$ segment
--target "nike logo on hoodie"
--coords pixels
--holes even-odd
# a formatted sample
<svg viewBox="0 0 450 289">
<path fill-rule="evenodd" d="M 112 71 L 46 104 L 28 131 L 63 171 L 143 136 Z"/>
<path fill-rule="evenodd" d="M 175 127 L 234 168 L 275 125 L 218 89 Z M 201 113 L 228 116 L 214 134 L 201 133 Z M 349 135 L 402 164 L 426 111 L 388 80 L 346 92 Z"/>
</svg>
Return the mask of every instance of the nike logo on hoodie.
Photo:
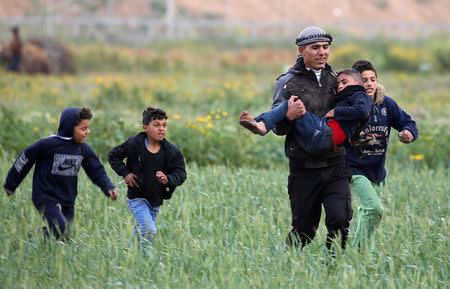
<svg viewBox="0 0 450 289">
<path fill-rule="evenodd" d="M 76 176 L 81 166 L 82 161 L 84 156 L 78 155 L 55 154 L 54 157 L 52 169 L 52 174 L 56 175 L 67 176 Z"/>
</svg>

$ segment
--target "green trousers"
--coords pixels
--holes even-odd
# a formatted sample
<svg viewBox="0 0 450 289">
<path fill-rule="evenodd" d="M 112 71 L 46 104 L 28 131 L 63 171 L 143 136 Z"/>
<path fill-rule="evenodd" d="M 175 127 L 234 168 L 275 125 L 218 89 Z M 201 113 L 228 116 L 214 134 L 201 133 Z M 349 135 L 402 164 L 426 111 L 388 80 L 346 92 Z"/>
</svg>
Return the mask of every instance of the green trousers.
<svg viewBox="0 0 450 289">
<path fill-rule="evenodd" d="M 358 213 L 356 219 L 357 223 L 357 227 L 352 244 L 356 247 L 365 250 L 369 249 L 369 254 L 376 254 L 376 248 L 374 238 L 374 234 L 383 214 L 383 208 L 381 198 L 383 183 L 380 184 L 372 182 L 369 179 L 362 175 L 353 175 L 351 183 L 352 198 L 359 203 Z"/>
</svg>

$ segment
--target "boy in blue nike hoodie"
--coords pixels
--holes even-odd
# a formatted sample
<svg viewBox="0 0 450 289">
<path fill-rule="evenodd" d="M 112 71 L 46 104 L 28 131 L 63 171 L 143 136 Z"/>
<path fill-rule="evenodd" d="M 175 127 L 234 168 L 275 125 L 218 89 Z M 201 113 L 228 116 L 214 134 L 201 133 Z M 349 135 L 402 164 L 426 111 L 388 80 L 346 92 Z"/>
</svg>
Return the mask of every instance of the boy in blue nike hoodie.
<svg viewBox="0 0 450 289">
<path fill-rule="evenodd" d="M 35 163 L 32 190 L 32 202 L 48 223 L 50 230 L 57 239 L 70 233 L 69 223 L 74 219 L 74 207 L 77 194 L 77 177 L 80 166 L 84 169 L 89 178 L 108 196 L 113 200 L 117 200 L 117 192 L 107 175 L 103 166 L 93 149 L 85 142 L 90 132 L 90 121 L 92 114 L 89 108 L 84 107 L 80 108 L 66 108 L 61 115 L 57 134 L 40 140 L 31 145 L 21 152 L 9 171 L 5 181 L 4 188 L 7 196 L 12 195 Z M 49 235 L 44 227 L 44 235 Z"/>
</svg>

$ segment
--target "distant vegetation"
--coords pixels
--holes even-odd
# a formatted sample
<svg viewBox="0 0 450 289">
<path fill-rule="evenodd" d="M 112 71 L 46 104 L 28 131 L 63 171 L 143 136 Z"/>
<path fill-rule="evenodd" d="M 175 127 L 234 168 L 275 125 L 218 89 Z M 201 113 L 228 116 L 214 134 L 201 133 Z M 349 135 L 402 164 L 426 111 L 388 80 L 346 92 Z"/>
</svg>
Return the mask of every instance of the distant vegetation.
<svg viewBox="0 0 450 289">
<path fill-rule="evenodd" d="M 18 77 L 4 72 L 0 82 L 2 97 L 0 118 L 4 129 L 0 130 L 0 149 L 17 153 L 32 141 L 55 132 L 59 115 L 64 106 L 88 105 L 94 110 L 93 131 L 89 141 L 105 160 L 109 149 L 140 129 L 140 113 L 146 105 L 158 106 L 168 110 L 170 117 L 169 138 L 174 140 L 184 153 L 188 161 L 203 165 L 225 164 L 239 166 L 247 164 L 262 167 L 285 163 L 283 148 L 283 138 L 272 134 L 263 138 L 252 135 L 240 128 L 237 123 L 239 113 L 244 109 L 256 113 L 264 111 L 271 103 L 273 82 L 278 75 L 294 62 L 297 50 L 293 44 L 266 47 L 261 44 L 242 46 L 226 43 L 222 45 L 183 42 L 177 45 L 159 44 L 145 49 L 108 46 L 80 45 L 72 46 L 77 66 L 81 72 L 76 76 L 50 77 Z M 386 86 L 387 94 L 395 98 L 401 106 L 413 115 L 418 123 L 420 131 L 419 140 L 412 145 L 401 146 L 394 135 L 391 139 L 391 152 L 397 161 L 448 167 L 450 150 L 445 144 L 449 142 L 448 125 L 448 112 L 450 96 L 448 88 L 449 56 L 441 51 L 450 50 L 450 42 L 438 37 L 427 41 L 411 43 L 386 41 L 368 42 L 355 39 L 333 43 L 330 63 L 337 69 L 348 67 L 357 59 L 366 58 L 373 61 L 378 71 L 380 82 Z M 424 159 L 416 160 L 416 155 L 422 155 Z"/>
</svg>

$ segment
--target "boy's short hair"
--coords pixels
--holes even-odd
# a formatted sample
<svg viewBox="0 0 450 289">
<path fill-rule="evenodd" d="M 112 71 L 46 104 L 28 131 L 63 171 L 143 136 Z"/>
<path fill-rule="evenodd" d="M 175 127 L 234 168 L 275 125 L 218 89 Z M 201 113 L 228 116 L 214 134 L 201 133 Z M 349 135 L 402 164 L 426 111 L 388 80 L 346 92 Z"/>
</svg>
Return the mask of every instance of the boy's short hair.
<svg viewBox="0 0 450 289">
<path fill-rule="evenodd" d="M 160 120 L 164 119 L 168 119 L 168 118 L 165 112 L 158 108 L 148 107 L 143 111 L 142 116 L 142 121 L 143 125 L 148 125 L 151 121 L 156 119 Z"/>
<path fill-rule="evenodd" d="M 347 75 L 353 78 L 354 81 L 363 83 L 363 79 L 360 71 L 353 69 L 345 69 L 341 71 L 340 71 L 337 76 L 338 77 L 342 74 Z"/>
<path fill-rule="evenodd" d="M 93 115 L 90 109 L 91 108 L 85 107 L 81 107 L 76 113 L 76 120 L 75 125 L 76 125 L 80 124 L 82 120 L 86 119 L 89 120 L 91 119 Z"/>
<path fill-rule="evenodd" d="M 370 61 L 364 60 L 358 60 L 352 65 L 352 69 L 358 70 L 361 74 L 363 71 L 370 70 L 374 72 L 376 77 L 377 77 L 377 73 L 375 68 Z"/>
</svg>

